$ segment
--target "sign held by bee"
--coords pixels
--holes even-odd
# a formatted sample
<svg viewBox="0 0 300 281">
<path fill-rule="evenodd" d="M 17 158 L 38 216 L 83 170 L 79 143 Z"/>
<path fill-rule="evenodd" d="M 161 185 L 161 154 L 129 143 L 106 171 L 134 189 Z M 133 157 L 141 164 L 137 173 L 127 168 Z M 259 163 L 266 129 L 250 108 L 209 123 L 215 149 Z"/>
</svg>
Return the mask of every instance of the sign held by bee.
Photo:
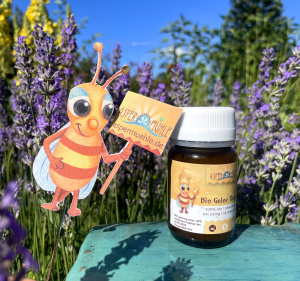
<svg viewBox="0 0 300 281">
<path fill-rule="evenodd" d="M 108 131 L 128 141 L 128 142 L 124 150 L 131 151 L 134 144 L 146 149 L 155 154 L 161 155 L 183 110 L 182 108 L 175 107 L 147 97 L 128 91 L 120 107 L 119 111 L 115 117 Z M 122 164 L 124 160 L 120 159 L 116 164 L 100 190 L 100 194 L 104 193 L 116 173 Z"/>
<path fill-rule="evenodd" d="M 120 107 L 120 109 L 109 129 L 110 133 L 114 134 L 156 154 L 161 155 L 183 110 L 182 108 L 175 107 L 130 91 L 126 95 Z"/>
</svg>

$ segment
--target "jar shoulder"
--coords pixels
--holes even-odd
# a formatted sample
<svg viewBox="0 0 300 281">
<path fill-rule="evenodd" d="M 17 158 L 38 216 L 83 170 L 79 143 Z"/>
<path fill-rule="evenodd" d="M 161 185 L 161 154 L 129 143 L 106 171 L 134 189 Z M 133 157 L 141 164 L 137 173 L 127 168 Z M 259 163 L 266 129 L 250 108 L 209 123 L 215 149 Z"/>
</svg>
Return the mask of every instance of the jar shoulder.
<svg viewBox="0 0 300 281">
<path fill-rule="evenodd" d="M 183 162 L 199 164 L 222 164 L 233 163 L 237 162 L 238 157 L 236 152 L 233 147 L 213 148 L 204 148 L 186 147 L 174 145 L 170 149 L 168 154 L 169 162 L 172 160 Z"/>
</svg>

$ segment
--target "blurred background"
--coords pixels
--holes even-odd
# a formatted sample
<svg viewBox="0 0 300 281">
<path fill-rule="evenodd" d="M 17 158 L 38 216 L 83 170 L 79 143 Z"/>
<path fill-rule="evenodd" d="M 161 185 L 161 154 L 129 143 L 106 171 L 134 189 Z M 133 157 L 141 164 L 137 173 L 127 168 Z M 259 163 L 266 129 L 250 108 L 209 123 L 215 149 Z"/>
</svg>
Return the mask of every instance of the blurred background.
<svg viewBox="0 0 300 281">
<path fill-rule="evenodd" d="M 300 18 L 298 11 L 299 7 L 297 0 L 270 1 L 237 1 L 217 0 L 212 3 L 208 1 L 185 1 L 183 5 L 182 1 L 153 1 L 141 4 L 140 1 L 116 1 L 112 4 L 106 1 L 87 1 L 83 5 L 81 1 L 73 0 L 66 11 L 67 1 L 32 1 L 30 6 L 29 1 L 13 0 L 11 9 L 14 16 L 10 16 L 11 24 L 10 28 L 16 38 L 17 34 L 26 36 L 29 30 L 25 31 L 26 21 L 24 14 L 31 15 L 28 19 L 31 25 L 36 19 L 35 10 L 40 10 L 48 14 L 39 16 L 47 18 L 52 33 L 55 37 L 59 37 L 62 21 L 67 13 L 74 13 L 80 31 L 76 35 L 79 56 L 76 65 L 84 77 L 88 76 L 91 61 L 95 62 L 95 56 L 91 42 L 100 41 L 104 44 L 104 65 L 108 69 L 111 58 L 111 51 L 117 44 L 121 44 L 122 52 L 120 64 L 129 64 L 134 72 L 143 62 L 153 62 L 152 71 L 155 78 L 164 79 L 167 66 L 171 63 L 181 63 L 191 79 L 196 80 L 192 87 L 192 93 L 198 90 L 197 97 L 192 96 L 193 102 L 202 103 L 209 93 L 209 86 L 213 85 L 216 78 L 221 78 L 225 84 L 225 90 L 231 91 L 231 84 L 238 78 L 242 83 L 253 83 L 256 78 L 261 52 L 265 47 L 274 47 L 278 50 L 277 57 L 286 57 L 299 40 L 298 25 Z M 229 72 L 229 65 L 232 66 Z"/>
</svg>

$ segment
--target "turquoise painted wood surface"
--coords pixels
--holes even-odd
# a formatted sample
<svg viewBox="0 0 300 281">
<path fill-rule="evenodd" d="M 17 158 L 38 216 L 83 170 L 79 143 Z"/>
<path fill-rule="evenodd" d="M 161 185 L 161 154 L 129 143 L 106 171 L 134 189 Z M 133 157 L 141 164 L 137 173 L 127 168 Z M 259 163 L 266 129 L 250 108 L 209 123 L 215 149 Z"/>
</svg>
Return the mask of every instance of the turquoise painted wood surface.
<svg viewBox="0 0 300 281">
<path fill-rule="evenodd" d="M 121 224 L 94 227 L 90 232 L 82 245 L 77 259 L 68 276 L 66 281 L 92 281 L 115 280 L 121 281 L 148 280 L 154 280 L 158 281 L 169 280 L 267 280 L 300 281 L 300 224 L 286 224 L 280 227 L 263 227 L 259 225 L 237 225 L 235 238 L 232 243 L 224 247 L 215 249 L 196 249 L 177 242 L 170 234 L 166 222 L 156 223 Z"/>
</svg>

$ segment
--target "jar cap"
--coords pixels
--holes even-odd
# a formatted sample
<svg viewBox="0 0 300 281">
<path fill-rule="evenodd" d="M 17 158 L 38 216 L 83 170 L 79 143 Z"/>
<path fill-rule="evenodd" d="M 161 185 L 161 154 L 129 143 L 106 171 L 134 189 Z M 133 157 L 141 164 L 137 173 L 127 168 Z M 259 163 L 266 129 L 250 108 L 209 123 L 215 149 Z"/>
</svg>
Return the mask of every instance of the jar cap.
<svg viewBox="0 0 300 281">
<path fill-rule="evenodd" d="M 171 140 L 187 141 L 196 142 L 231 142 L 233 145 L 236 136 L 235 123 L 235 112 L 234 108 L 228 107 L 182 107 L 183 111 L 179 120 L 173 131 L 171 136 Z"/>
</svg>

